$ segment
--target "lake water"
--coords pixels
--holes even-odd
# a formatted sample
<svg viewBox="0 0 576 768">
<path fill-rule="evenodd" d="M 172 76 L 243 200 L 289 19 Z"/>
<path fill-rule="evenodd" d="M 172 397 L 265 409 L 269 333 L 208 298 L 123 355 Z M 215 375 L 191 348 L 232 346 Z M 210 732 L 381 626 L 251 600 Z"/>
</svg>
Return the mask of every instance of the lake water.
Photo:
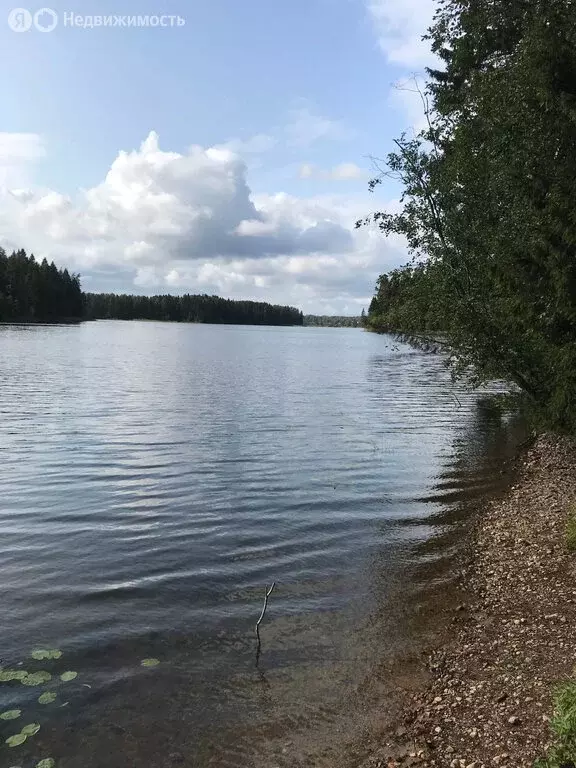
<svg viewBox="0 0 576 768">
<path fill-rule="evenodd" d="M 3 626 L 0 653 L 4 667 L 51 671 L 54 680 L 42 687 L 0 684 L 1 710 L 22 709 L 22 718 L 0 723 L 2 740 L 34 721 L 42 730 L 18 748 L 0 747 L 0 766 L 30 766 L 50 755 L 60 768 L 335 765 L 353 741 L 377 733 L 398 683 L 398 660 L 417 655 L 427 628 L 417 620 L 452 588 L 451 565 L 470 500 L 498 485 L 503 458 L 513 455 L 521 433 L 479 398 L 453 386 L 441 360 L 360 330 L 186 325 L 109 321 L 70 326 L 0 326 L 0 605 Z M 277 582 L 261 627 L 262 650 L 257 667 L 254 625 L 262 608 L 265 585 Z M 61 660 L 44 662 L 29 660 L 34 648 L 62 649 Z M 36 703 L 44 689 L 58 694 L 50 706 Z M 68 669 L 79 673 L 74 682 L 62 683 L 56 675 Z M 154 669 L 140 666 L 147 657 L 161 661 Z"/>
</svg>

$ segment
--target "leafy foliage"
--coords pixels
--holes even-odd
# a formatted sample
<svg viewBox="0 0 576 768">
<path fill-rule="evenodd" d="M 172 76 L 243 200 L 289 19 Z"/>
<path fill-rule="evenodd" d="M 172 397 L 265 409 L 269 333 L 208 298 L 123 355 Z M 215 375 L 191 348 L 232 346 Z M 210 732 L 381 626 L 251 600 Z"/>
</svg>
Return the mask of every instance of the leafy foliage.
<svg viewBox="0 0 576 768">
<path fill-rule="evenodd" d="M 386 165 L 371 183 L 372 190 L 388 175 L 399 181 L 403 186 L 402 209 L 398 214 L 376 213 L 361 223 L 374 222 L 385 235 L 404 236 L 412 256 L 412 264 L 381 277 L 367 318 L 370 329 L 433 337 L 441 334 L 450 351 L 455 373 L 473 373 L 475 383 L 498 377 L 514 382 L 531 400 L 546 423 L 563 429 L 576 430 L 576 211 L 574 187 L 576 163 L 576 8 L 570 0 L 498 0 L 488 3 L 465 0 L 442 0 L 428 38 L 443 65 L 429 72 L 430 81 L 423 95 L 429 126 L 413 139 L 402 135 Z"/>
</svg>

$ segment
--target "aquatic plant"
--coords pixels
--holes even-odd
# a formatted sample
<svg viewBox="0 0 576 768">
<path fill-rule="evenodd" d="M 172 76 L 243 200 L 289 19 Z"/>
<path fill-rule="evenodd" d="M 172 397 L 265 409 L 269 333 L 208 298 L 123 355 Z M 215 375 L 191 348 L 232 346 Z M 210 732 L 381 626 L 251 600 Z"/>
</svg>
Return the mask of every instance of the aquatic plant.
<svg viewBox="0 0 576 768">
<path fill-rule="evenodd" d="M 10 710 L 0 714 L 0 719 L 5 720 L 12 720 L 16 719 L 20 717 L 22 713 L 21 710 L 17 709 L 15 710 Z"/>
<path fill-rule="evenodd" d="M 59 650 L 45 650 L 41 649 L 33 651 L 31 655 L 33 659 L 39 660 L 60 659 L 63 653 Z"/>
<path fill-rule="evenodd" d="M 46 692 L 41 694 L 38 699 L 38 703 L 44 705 L 52 703 L 56 700 L 57 696 L 54 692 Z"/>
<path fill-rule="evenodd" d="M 35 686 L 44 684 L 48 682 L 52 679 L 52 675 L 46 671 L 42 670 L 37 672 L 32 673 L 28 673 L 25 677 L 21 679 L 23 685 L 31 686 Z"/>
<path fill-rule="evenodd" d="M 14 747 L 19 746 L 24 743 L 27 739 L 27 734 L 19 733 L 7 738 L 5 743 L 10 747 Z"/>
<path fill-rule="evenodd" d="M 62 672 L 43 670 L 29 671 L 25 669 L 0 668 L 0 683 L 12 684 L 17 683 L 27 687 L 42 686 L 50 683 L 54 685 L 71 683 L 78 678 L 78 672 L 73 670 L 66 670 Z M 30 722 L 22 727 L 18 733 L 13 733 L 0 739 L 0 745 L 2 741 L 6 747 L 13 749 L 23 745 L 40 731 L 41 725 L 37 722 Z M 34 649 L 31 654 L 31 658 L 36 661 L 58 661 L 64 655 L 60 649 Z M 38 695 L 36 702 L 46 708 L 58 701 L 58 695 L 56 690 L 47 690 Z M 22 709 L 14 708 L 0 713 L 0 722 L 12 723 L 22 717 Z M 35 764 L 35 768 L 56 768 L 56 760 L 51 757 L 44 757 Z M 142 667 L 149 668 L 156 667 L 161 663 L 159 659 L 153 658 L 145 658 L 140 663 Z M 63 708 L 68 702 L 56 705 Z M 91 688 L 86 682 L 84 686 Z"/>
</svg>

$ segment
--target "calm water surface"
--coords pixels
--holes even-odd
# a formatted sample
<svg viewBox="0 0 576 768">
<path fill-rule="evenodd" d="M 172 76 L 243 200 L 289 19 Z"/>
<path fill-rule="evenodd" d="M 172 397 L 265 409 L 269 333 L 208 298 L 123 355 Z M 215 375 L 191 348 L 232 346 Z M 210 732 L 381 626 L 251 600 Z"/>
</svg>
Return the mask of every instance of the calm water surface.
<svg viewBox="0 0 576 768">
<path fill-rule="evenodd" d="M 42 757 L 53 756 L 60 768 L 325 765 L 350 738 L 372 727 L 391 680 L 386 661 L 419 645 L 409 626 L 430 589 L 447 590 L 456 531 L 465 517 L 461 502 L 496 486 L 503 458 L 513 454 L 519 435 L 479 398 L 454 388 L 439 359 L 358 330 L 176 325 L 157 323 L 94 322 L 76 326 L 0 326 L 0 606 L 3 618 L 0 651 L 4 666 L 79 672 L 75 682 L 48 685 L 59 697 L 50 707 L 36 703 L 43 689 L 3 683 L 0 689 L 1 709 L 22 708 L 20 721 L 0 723 L 2 740 L 29 722 L 40 722 L 41 731 L 18 749 L 0 748 L 0 766 L 31 766 Z M 260 612 L 265 584 L 277 581 L 262 628 L 262 655 L 256 668 L 254 625 Z M 65 654 L 59 662 L 30 662 L 32 648 L 57 647 Z M 140 666 L 147 656 L 162 661 L 154 670 Z"/>
</svg>

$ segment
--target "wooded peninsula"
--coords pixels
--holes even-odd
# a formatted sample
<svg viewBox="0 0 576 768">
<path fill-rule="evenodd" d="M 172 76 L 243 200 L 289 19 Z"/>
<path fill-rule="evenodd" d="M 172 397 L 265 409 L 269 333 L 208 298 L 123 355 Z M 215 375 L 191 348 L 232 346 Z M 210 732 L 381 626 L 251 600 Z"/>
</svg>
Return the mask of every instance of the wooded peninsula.
<svg viewBox="0 0 576 768">
<path fill-rule="evenodd" d="M 303 313 L 296 308 L 259 302 L 231 300 L 209 295 L 157 296 L 83 293 L 79 276 L 62 269 L 44 259 L 39 264 L 33 255 L 28 256 L 24 250 L 15 251 L 8 256 L 4 250 L 0 249 L 0 322 L 74 322 L 99 319 L 148 320 L 201 323 L 285 326 L 303 326 Z"/>
</svg>

